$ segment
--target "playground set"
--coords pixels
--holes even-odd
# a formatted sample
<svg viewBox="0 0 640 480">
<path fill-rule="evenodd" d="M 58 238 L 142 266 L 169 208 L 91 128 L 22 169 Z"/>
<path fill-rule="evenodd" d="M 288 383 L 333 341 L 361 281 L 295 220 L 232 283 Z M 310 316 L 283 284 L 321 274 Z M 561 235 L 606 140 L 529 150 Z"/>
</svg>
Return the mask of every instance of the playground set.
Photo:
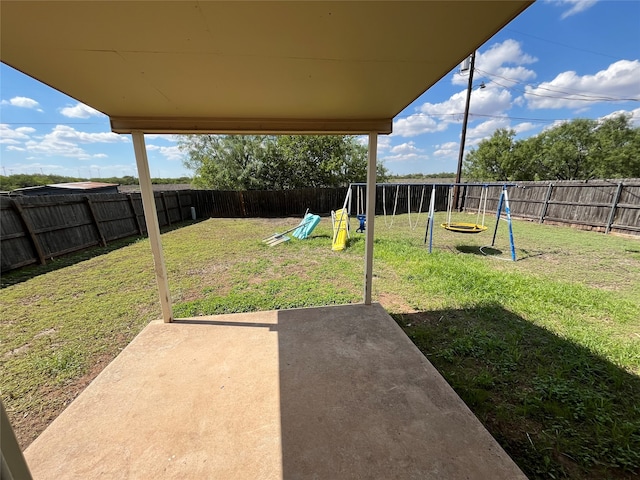
<svg viewBox="0 0 640 480">
<path fill-rule="evenodd" d="M 516 261 L 516 256 L 508 192 L 508 187 L 515 187 L 517 184 L 499 183 L 461 183 L 439 184 L 395 184 L 383 183 L 375 185 L 382 188 L 382 207 L 385 225 L 391 229 L 397 212 L 399 195 L 401 189 L 407 188 L 407 209 L 410 227 L 413 231 L 418 226 L 427 190 L 431 188 L 428 216 L 425 230 L 424 243 L 428 245 L 429 254 L 433 249 L 434 220 L 436 208 L 436 192 L 438 187 L 447 189 L 447 209 L 446 222 L 441 224 L 441 228 L 452 232 L 464 234 L 479 234 L 489 229 L 485 224 L 489 187 L 501 187 L 501 191 L 496 212 L 496 220 L 491 245 L 487 245 L 480 248 L 481 253 L 486 254 L 483 249 L 495 245 L 500 220 L 504 211 L 508 227 L 511 256 L 512 261 Z M 366 183 L 351 183 L 348 189 L 342 209 L 332 212 L 333 237 L 332 250 L 341 250 L 346 248 L 346 242 L 350 235 L 349 220 L 351 213 L 351 201 L 355 190 L 356 209 L 355 216 L 359 223 L 356 233 L 363 233 L 366 229 L 366 211 L 364 206 Z M 475 222 L 452 222 L 452 213 L 454 209 L 454 191 L 456 187 L 474 187 L 481 187 Z M 412 211 L 411 188 L 421 188 L 420 199 L 416 219 L 412 222 L 411 215 Z M 387 211 L 387 189 L 395 190 L 395 197 L 393 201 L 393 209 L 389 221 Z"/>
<path fill-rule="evenodd" d="M 508 187 L 518 186 L 514 184 L 490 183 L 413 184 L 394 184 L 382 183 L 375 186 L 382 188 L 382 209 L 386 228 L 392 228 L 398 209 L 400 190 L 406 188 L 407 211 L 411 230 L 415 230 L 418 226 L 429 186 L 431 190 L 424 239 L 424 244 L 428 244 L 428 250 L 430 254 L 433 248 L 434 222 L 436 208 L 437 190 L 447 189 L 446 222 L 440 224 L 441 228 L 452 232 L 464 234 L 478 234 L 484 232 L 489 228 L 485 225 L 489 187 L 501 187 L 491 245 L 486 245 L 480 248 L 480 252 L 486 255 L 485 248 L 495 246 L 499 223 L 504 211 L 508 227 L 511 259 L 516 262 L 516 256 L 508 192 Z M 358 221 L 357 233 L 364 233 L 367 227 L 365 203 L 366 183 L 351 183 L 348 188 L 342 208 L 331 212 L 333 234 L 332 239 L 332 250 L 337 251 L 344 250 L 350 237 L 350 219 L 352 215 L 352 200 L 355 199 L 355 217 Z M 478 202 L 475 222 L 466 222 L 452 221 L 455 199 L 454 191 L 456 187 L 481 187 Z M 299 224 L 281 233 L 276 233 L 263 239 L 264 244 L 272 247 L 288 241 L 292 238 L 287 235 L 292 232 L 293 237 L 302 240 L 308 238 L 320 221 L 320 216 L 311 213 L 307 210 Z M 419 204 L 416 217 L 412 221 L 412 187 L 421 189 Z M 392 214 L 387 214 L 387 189 L 395 190 Z"/>
</svg>

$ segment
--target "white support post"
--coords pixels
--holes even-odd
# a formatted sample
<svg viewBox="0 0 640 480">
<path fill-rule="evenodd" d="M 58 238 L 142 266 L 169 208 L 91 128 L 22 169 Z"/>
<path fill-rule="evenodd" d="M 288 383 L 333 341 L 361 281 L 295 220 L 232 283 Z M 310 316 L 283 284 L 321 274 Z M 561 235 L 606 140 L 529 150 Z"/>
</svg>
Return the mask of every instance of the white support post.
<svg viewBox="0 0 640 480">
<path fill-rule="evenodd" d="M 155 272 L 159 293 L 163 319 L 165 323 L 171 322 L 173 315 L 165 265 L 161 241 L 159 225 L 154 195 L 152 188 L 149 166 L 144 138 L 144 134 L 140 131 L 133 131 L 132 136 L 141 191 L 143 207 L 148 235 L 153 255 Z"/>
<path fill-rule="evenodd" d="M 364 295 L 364 304 L 369 306 L 372 302 L 372 287 L 373 265 L 374 228 L 376 197 L 377 157 L 377 133 L 369 133 L 368 150 L 367 179 L 366 229 L 365 250 Z"/>
</svg>

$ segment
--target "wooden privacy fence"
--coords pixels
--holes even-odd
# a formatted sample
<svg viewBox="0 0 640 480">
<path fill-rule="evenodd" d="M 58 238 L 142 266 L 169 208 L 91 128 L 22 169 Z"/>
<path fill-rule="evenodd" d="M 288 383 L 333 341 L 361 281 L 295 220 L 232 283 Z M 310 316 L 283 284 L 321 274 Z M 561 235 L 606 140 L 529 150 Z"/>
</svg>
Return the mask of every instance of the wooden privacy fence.
<svg viewBox="0 0 640 480">
<path fill-rule="evenodd" d="M 302 216 L 307 208 L 313 213 L 326 216 L 332 211 L 343 207 L 348 187 L 338 188 L 316 188 L 289 190 L 267 191 L 192 191 L 194 205 L 199 217 L 221 217 L 242 218 L 259 217 Z M 422 211 L 428 211 L 431 189 L 431 185 L 425 186 L 423 198 L 422 185 L 389 185 L 376 187 L 376 214 L 380 215 L 386 211 L 390 216 L 395 209 L 398 214 L 407 213 L 410 204 L 412 211 L 418 211 L 422 199 Z M 350 210 L 353 214 L 358 213 L 358 198 L 362 199 L 361 204 L 366 205 L 366 186 L 352 186 Z M 447 186 L 437 185 L 436 209 L 446 209 Z"/>
<path fill-rule="evenodd" d="M 49 259 L 97 245 L 106 246 L 109 242 L 126 237 L 147 234 L 140 194 L 91 194 L 87 195 L 62 195 L 30 197 L 0 197 L 0 244 L 1 270 L 6 271 L 37 263 L 44 264 Z M 182 191 L 155 193 L 155 202 L 160 226 L 170 226 L 174 223 L 191 218 L 191 193 Z"/>
<path fill-rule="evenodd" d="M 583 229 L 636 235 L 640 235 L 640 179 L 584 182 L 570 181 L 544 182 L 520 182 L 517 187 L 508 187 L 511 215 L 542 223 L 561 224 Z M 477 211 L 482 186 L 469 186 L 463 189 L 464 211 Z M 487 212 L 497 212 L 501 187 L 488 187 Z"/>
<path fill-rule="evenodd" d="M 341 188 L 315 188 L 288 190 L 264 191 L 212 191 L 198 190 L 190 191 L 193 195 L 193 202 L 199 217 L 223 217 L 240 218 L 257 217 L 302 216 L 307 208 L 313 213 L 323 215 L 342 207 L 346 195 L 347 187 Z"/>
<path fill-rule="evenodd" d="M 120 194 L 62 195 L 35 197 L 0 197 L 0 236 L 1 270 L 5 271 L 36 263 L 44 264 L 48 259 L 98 245 L 106 246 L 109 242 L 129 236 L 147 234 L 140 194 Z M 640 179 L 618 181 L 576 182 L 524 182 L 508 189 L 512 216 L 540 222 L 563 224 L 590 230 L 640 235 Z M 307 189 L 276 191 L 221 191 L 187 190 L 154 193 L 160 227 L 191 218 L 191 207 L 195 208 L 198 218 L 221 217 L 247 218 L 254 217 L 302 216 L 307 208 L 313 213 L 323 215 L 342 207 L 348 189 L 344 188 Z M 432 185 L 402 185 L 379 185 L 376 189 L 376 215 L 409 212 L 428 211 Z M 477 212 L 482 186 L 469 185 L 462 189 L 463 209 L 468 212 Z M 361 212 L 366 204 L 366 186 L 353 186 L 350 208 L 353 215 Z M 436 211 L 447 210 L 448 185 L 436 185 Z M 487 214 L 497 210 L 501 187 L 488 187 Z"/>
</svg>

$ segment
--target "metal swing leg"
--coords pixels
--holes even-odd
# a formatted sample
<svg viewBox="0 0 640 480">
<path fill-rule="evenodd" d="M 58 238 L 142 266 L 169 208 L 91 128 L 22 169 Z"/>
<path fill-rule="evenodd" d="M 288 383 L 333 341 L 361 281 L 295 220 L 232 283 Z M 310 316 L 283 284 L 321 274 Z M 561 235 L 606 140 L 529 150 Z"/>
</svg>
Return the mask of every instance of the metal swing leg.
<svg viewBox="0 0 640 480">
<path fill-rule="evenodd" d="M 498 206 L 496 217 L 496 223 L 493 235 L 491 246 L 494 247 L 499 223 L 501 217 L 501 213 L 503 205 L 505 206 L 505 211 L 507 219 L 509 233 L 511 256 L 512 261 L 516 261 L 516 256 L 512 225 L 512 221 L 509 204 L 508 195 L 506 187 L 503 187 Z"/>
<path fill-rule="evenodd" d="M 433 226 L 434 221 L 435 199 L 436 190 L 435 185 L 432 188 L 430 203 L 429 212 L 425 234 L 424 243 L 428 242 L 427 241 L 427 237 L 429 237 L 429 248 L 428 252 L 431 253 L 432 251 Z"/>
</svg>

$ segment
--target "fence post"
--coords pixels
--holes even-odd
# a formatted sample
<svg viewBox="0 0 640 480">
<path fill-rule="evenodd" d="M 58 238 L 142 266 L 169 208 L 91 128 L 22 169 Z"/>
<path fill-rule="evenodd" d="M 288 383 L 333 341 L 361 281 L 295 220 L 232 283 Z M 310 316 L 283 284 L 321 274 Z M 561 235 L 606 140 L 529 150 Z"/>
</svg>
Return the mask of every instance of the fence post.
<svg viewBox="0 0 640 480">
<path fill-rule="evenodd" d="M 622 182 L 618 182 L 617 188 L 612 204 L 611 209 L 607 223 L 605 234 L 609 234 L 612 225 L 615 218 L 615 212 L 621 195 L 623 184 Z"/>
<path fill-rule="evenodd" d="M 183 210 L 180 198 L 180 192 L 176 190 L 175 192 L 176 194 L 176 198 L 178 206 L 179 214 L 179 221 L 183 221 Z"/>
<path fill-rule="evenodd" d="M 142 226 L 140 222 L 137 214 L 135 208 L 133 197 L 130 193 L 127 196 L 129 200 L 129 203 L 131 211 L 133 215 L 133 217 L 137 226 L 138 231 L 141 236 L 144 234 Z"/>
<path fill-rule="evenodd" d="M 94 224 L 96 227 L 98 234 L 98 238 L 102 246 L 104 247 L 108 246 L 100 226 L 99 222 L 91 200 L 88 194 L 85 199 L 89 209 L 90 215 Z"/>
<path fill-rule="evenodd" d="M 44 253 L 36 235 L 32 225 L 29 219 L 25 215 L 21 205 L 17 199 L 11 199 L 13 207 L 16 211 L 29 235 L 32 244 L 38 257 L 40 264 L 45 265 L 46 261 Z"/>
<path fill-rule="evenodd" d="M 162 206 L 166 217 L 168 226 L 172 226 L 171 221 L 169 213 L 169 211 L 165 197 L 165 192 L 160 192 Z"/>
<path fill-rule="evenodd" d="M 467 210 L 466 209 L 466 205 L 467 201 L 468 191 L 467 185 L 463 185 L 463 190 L 461 202 L 460 202 L 458 211 L 462 212 Z M 456 188 L 458 188 L 457 185 Z"/>
<path fill-rule="evenodd" d="M 239 194 L 239 198 L 242 212 L 242 216 L 245 217 L 247 216 L 246 212 L 246 208 L 245 203 L 244 196 L 242 191 L 240 191 Z"/>
<path fill-rule="evenodd" d="M 553 183 L 550 183 L 548 187 L 546 197 L 544 202 L 542 206 L 541 212 L 539 220 L 539 224 L 544 222 L 544 218 L 546 214 L 548 206 L 548 204 L 550 200 L 553 188 Z"/>
</svg>

